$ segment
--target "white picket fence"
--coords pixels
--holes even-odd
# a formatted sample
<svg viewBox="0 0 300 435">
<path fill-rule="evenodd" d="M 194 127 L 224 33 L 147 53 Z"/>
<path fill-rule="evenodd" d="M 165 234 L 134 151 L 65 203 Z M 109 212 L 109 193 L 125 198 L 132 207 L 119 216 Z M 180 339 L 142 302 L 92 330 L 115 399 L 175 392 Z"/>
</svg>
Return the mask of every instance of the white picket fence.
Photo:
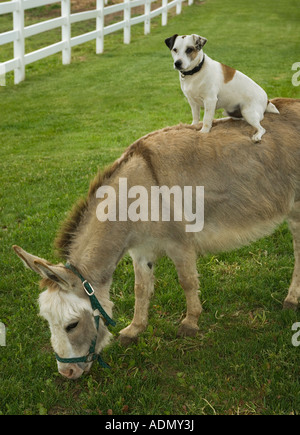
<svg viewBox="0 0 300 435">
<path fill-rule="evenodd" d="M 14 58 L 0 63 L 0 85 L 5 85 L 5 74 L 14 70 L 14 83 L 18 84 L 25 79 L 25 66 L 56 53 L 62 52 L 62 64 L 69 64 L 71 60 L 71 49 L 75 46 L 92 40 L 96 40 L 96 54 L 102 53 L 104 48 L 104 37 L 109 34 L 120 30 L 124 31 L 124 43 L 129 45 L 131 37 L 131 26 L 144 22 L 144 34 L 150 33 L 150 23 L 152 18 L 161 15 L 163 27 L 167 24 L 168 14 L 169 9 L 176 7 L 176 13 L 181 14 L 183 0 L 162 0 L 162 5 L 151 11 L 151 3 L 157 0 L 123 0 L 123 3 L 106 6 L 107 0 L 96 0 L 96 9 L 77 13 L 71 14 L 70 0 L 11 0 L 0 4 L 0 15 L 13 13 L 13 30 L 0 34 L 0 46 L 9 43 L 14 42 Z M 25 27 L 24 22 L 24 14 L 26 10 L 41 6 L 47 5 L 61 2 L 61 16 Z M 61 41 L 30 53 L 25 53 L 25 39 L 31 36 L 60 27 L 61 29 Z M 91 19 L 96 19 L 95 30 L 71 38 L 71 24 Z M 106 26 L 104 24 L 104 17 L 123 10 L 123 20 Z M 144 14 L 132 17 L 131 9 L 139 6 L 144 6 Z M 188 0 L 188 5 L 192 4 L 194 0 Z"/>
</svg>

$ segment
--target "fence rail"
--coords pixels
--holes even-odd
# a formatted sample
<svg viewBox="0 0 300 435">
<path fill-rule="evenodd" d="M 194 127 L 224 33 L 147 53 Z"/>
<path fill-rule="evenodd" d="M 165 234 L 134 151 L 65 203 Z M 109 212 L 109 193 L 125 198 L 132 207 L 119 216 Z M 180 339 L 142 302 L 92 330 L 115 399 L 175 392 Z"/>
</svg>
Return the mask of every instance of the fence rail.
<svg viewBox="0 0 300 435">
<path fill-rule="evenodd" d="M 14 71 L 14 83 L 18 84 L 25 79 L 25 66 L 56 53 L 62 52 L 62 64 L 69 64 L 71 60 L 71 49 L 76 46 L 92 40 L 96 40 L 96 54 L 102 53 L 104 48 L 104 37 L 109 34 L 120 30 L 124 32 L 123 40 L 125 44 L 129 44 L 131 39 L 131 26 L 144 22 L 144 34 L 150 33 L 150 27 L 151 19 L 159 15 L 162 15 L 162 23 L 164 27 L 167 23 L 169 9 L 176 7 L 176 13 L 181 14 L 183 0 L 162 0 L 162 5 L 155 9 L 151 10 L 151 4 L 158 0 L 125 0 L 121 3 L 107 6 L 107 0 L 96 0 L 96 8 L 93 10 L 75 13 L 71 14 L 70 0 L 12 0 L 0 4 L 0 15 L 13 13 L 13 30 L 0 34 L 0 46 L 14 42 L 14 58 L 0 63 L 0 85 L 5 85 L 5 76 L 9 71 Z M 61 2 L 61 16 L 25 27 L 24 22 L 25 10 Z M 25 39 L 29 37 L 57 28 L 61 28 L 61 41 L 30 53 L 25 53 Z M 73 37 L 71 35 L 71 28 L 72 24 L 92 19 L 96 20 L 95 30 Z M 103 17 L 123 11 L 123 17 L 121 21 L 105 26 Z M 132 17 L 131 10 L 139 6 L 144 6 L 144 14 Z M 188 5 L 193 4 L 193 0 L 188 0 Z"/>
</svg>

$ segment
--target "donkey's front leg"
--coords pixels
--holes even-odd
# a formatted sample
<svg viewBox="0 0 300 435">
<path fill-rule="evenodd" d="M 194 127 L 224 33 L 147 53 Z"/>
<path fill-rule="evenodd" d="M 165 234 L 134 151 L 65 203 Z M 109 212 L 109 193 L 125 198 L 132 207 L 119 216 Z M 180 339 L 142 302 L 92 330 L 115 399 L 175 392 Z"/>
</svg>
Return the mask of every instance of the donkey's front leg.
<svg viewBox="0 0 300 435">
<path fill-rule="evenodd" d="M 286 309 L 292 309 L 296 310 L 298 305 L 298 301 L 300 298 L 300 202 L 296 202 L 295 206 L 290 215 L 288 219 L 290 228 L 293 235 L 294 243 L 294 247 L 295 263 L 293 277 L 291 285 L 289 291 L 288 295 L 285 300 L 283 307 Z"/>
<path fill-rule="evenodd" d="M 120 341 L 122 345 L 127 346 L 133 342 L 137 341 L 138 335 L 146 329 L 148 322 L 148 311 L 150 299 L 154 291 L 154 285 L 153 264 L 144 258 L 143 259 L 139 258 L 138 260 L 133 258 L 134 269 L 135 273 L 135 307 L 133 320 L 129 326 L 120 331 Z"/>
</svg>

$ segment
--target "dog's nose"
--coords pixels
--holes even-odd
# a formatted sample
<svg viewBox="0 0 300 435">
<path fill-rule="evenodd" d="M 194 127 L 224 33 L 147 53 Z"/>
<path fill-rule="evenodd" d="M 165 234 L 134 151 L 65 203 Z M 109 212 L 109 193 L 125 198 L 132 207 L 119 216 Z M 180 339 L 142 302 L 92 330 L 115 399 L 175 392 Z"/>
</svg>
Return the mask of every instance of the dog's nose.
<svg viewBox="0 0 300 435">
<path fill-rule="evenodd" d="M 182 65 L 182 61 L 181 60 L 177 60 L 174 65 L 175 65 L 175 68 L 180 69 L 181 69 Z"/>
</svg>

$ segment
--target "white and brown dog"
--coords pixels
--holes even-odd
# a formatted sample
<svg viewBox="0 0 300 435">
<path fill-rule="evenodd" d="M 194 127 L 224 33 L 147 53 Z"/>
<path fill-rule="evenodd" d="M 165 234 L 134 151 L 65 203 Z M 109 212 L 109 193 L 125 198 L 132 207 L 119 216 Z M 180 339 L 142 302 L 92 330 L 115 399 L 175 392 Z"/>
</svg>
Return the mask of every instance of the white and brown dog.
<svg viewBox="0 0 300 435">
<path fill-rule="evenodd" d="M 251 139 L 255 142 L 259 142 L 265 132 L 265 130 L 260 123 L 264 117 L 264 112 L 279 113 L 275 106 L 269 102 L 266 92 L 257 84 L 251 79 L 239 71 L 215 61 L 203 53 L 202 47 L 206 44 L 207 39 L 196 34 L 181 36 L 176 34 L 171 37 L 166 39 L 165 43 L 171 51 L 174 61 L 174 66 L 179 72 L 181 87 L 184 94 L 187 98 L 192 110 L 193 120 L 193 124 L 198 124 L 200 119 L 200 107 L 204 107 L 204 113 L 203 124 L 201 132 L 206 134 L 210 131 L 216 109 L 221 108 L 225 109 L 226 114 L 234 118 L 243 118 L 252 126 L 256 128 L 256 132 Z"/>
</svg>

